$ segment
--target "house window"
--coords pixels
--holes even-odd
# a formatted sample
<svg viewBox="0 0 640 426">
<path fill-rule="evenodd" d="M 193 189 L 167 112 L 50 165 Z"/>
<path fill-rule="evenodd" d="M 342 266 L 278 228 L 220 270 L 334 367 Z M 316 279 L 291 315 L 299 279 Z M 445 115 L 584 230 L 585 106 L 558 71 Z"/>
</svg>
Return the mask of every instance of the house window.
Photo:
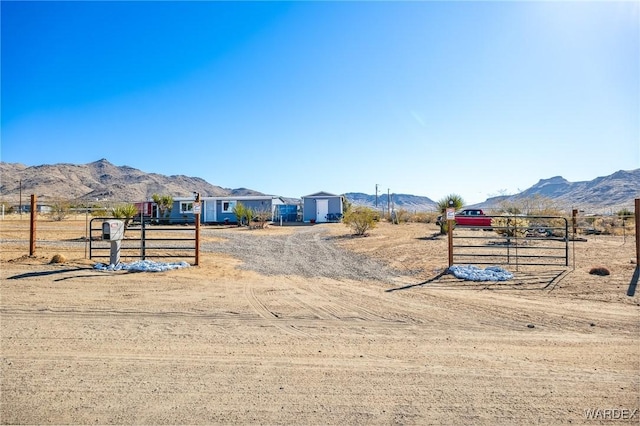
<svg viewBox="0 0 640 426">
<path fill-rule="evenodd" d="M 223 201 L 222 204 L 222 212 L 225 213 L 232 213 L 236 205 L 236 201 Z"/>
<path fill-rule="evenodd" d="M 190 201 L 186 202 L 181 202 L 180 205 L 180 213 L 193 213 L 193 201 Z"/>
</svg>

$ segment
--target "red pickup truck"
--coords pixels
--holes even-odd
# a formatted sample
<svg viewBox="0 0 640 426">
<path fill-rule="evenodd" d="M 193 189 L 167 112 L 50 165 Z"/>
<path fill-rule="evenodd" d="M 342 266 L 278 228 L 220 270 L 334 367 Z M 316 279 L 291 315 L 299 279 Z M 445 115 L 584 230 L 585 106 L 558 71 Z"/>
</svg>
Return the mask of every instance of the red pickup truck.
<svg viewBox="0 0 640 426">
<path fill-rule="evenodd" d="M 491 217 L 487 217 L 481 209 L 466 209 L 459 212 L 455 214 L 455 221 L 456 225 L 461 226 L 477 228 L 481 228 L 489 230 L 491 229 Z M 443 216 L 438 216 L 436 224 L 440 226 L 443 220 Z"/>
<path fill-rule="evenodd" d="M 455 221 L 457 226 L 464 226 L 477 228 L 490 229 L 491 227 L 491 217 L 486 217 L 482 209 L 465 209 L 460 212 L 456 213 L 455 217 Z"/>
</svg>

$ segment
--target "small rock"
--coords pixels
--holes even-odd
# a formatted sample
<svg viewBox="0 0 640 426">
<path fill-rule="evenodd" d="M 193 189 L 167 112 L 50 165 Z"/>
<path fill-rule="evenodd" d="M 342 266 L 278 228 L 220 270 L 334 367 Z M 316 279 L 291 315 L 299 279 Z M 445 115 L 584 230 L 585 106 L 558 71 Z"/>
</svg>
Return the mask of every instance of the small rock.
<svg viewBox="0 0 640 426">
<path fill-rule="evenodd" d="M 535 328 L 535 325 L 533 324 L 528 324 L 527 327 L 530 328 Z"/>
</svg>

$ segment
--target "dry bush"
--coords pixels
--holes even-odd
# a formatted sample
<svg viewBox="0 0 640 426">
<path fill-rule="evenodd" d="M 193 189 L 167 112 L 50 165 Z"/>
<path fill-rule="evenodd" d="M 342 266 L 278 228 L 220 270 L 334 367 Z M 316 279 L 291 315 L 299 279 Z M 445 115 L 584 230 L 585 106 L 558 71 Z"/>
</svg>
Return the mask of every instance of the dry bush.
<svg viewBox="0 0 640 426">
<path fill-rule="evenodd" d="M 434 212 L 416 212 L 411 216 L 409 220 L 410 222 L 419 223 L 435 223 L 439 214 L 440 213 Z"/>
<path fill-rule="evenodd" d="M 71 206 L 69 200 L 57 199 L 52 202 L 50 206 L 51 210 L 48 214 L 49 218 L 53 221 L 61 221 L 67 218 L 69 214 Z"/>
<path fill-rule="evenodd" d="M 606 276 L 610 275 L 610 271 L 607 268 L 603 267 L 593 267 L 589 272 L 589 274 L 594 275 L 602 276 Z"/>
<path fill-rule="evenodd" d="M 255 216 L 254 217 L 254 221 L 257 222 L 257 225 L 252 225 L 252 228 L 257 228 L 264 229 L 271 220 L 272 215 L 270 209 L 259 209 L 254 212 Z"/>
<path fill-rule="evenodd" d="M 520 217 L 493 217 L 491 224 L 497 234 L 508 237 L 525 237 L 528 231 L 529 222 L 526 218 Z"/>
<path fill-rule="evenodd" d="M 377 214 L 374 210 L 366 207 L 356 207 L 347 211 L 343 218 L 343 223 L 350 227 L 354 231 L 355 235 L 362 236 L 366 235 L 368 230 L 375 228 L 376 224 L 375 217 L 376 219 Z"/>
<path fill-rule="evenodd" d="M 65 256 L 60 254 L 57 254 L 53 256 L 49 263 L 52 264 L 61 264 L 66 262 L 67 260 Z"/>
<path fill-rule="evenodd" d="M 394 210 L 392 214 L 392 223 L 396 224 L 403 223 L 407 223 L 412 215 L 406 210 L 404 209 L 397 209 L 399 210 Z"/>
</svg>

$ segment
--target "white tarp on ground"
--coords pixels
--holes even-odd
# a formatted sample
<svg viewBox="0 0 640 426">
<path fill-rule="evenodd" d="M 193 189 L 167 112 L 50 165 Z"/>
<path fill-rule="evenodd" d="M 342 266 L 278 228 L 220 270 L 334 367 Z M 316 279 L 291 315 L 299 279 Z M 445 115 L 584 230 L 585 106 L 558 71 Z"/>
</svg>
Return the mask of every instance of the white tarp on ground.
<svg viewBox="0 0 640 426">
<path fill-rule="evenodd" d="M 189 263 L 184 261 L 171 263 L 150 261 L 151 260 L 143 260 L 130 263 L 120 263 L 117 265 L 107 265 L 100 263 L 94 265 L 94 269 L 102 271 L 118 271 L 122 270 L 148 272 L 159 272 L 190 267 Z"/>
<path fill-rule="evenodd" d="M 473 281 L 505 281 L 513 278 L 513 274 L 508 271 L 497 266 L 491 266 L 484 269 L 471 265 L 454 265 L 449 268 L 449 272 L 458 278 Z"/>
</svg>

